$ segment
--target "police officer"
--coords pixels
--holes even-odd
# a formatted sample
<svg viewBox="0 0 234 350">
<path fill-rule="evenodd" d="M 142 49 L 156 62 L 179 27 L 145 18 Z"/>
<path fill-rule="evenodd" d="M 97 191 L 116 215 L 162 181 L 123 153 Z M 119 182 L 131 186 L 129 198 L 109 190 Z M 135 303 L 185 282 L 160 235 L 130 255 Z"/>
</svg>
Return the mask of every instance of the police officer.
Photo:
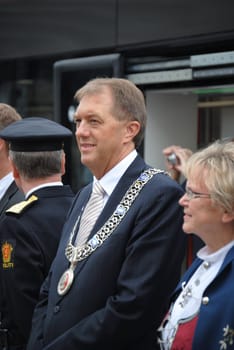
<svg viewBox="0 0 234 350">
<path fill-rule="evenodd" d="M 0 284 L 2 292 L 0 298 L 1 323 L 0 336 L 0 349 L 24 349 L 28 339 L 34 307 L 38 299 L 40 286 L 47 275 L 50 266 L 56 252 L 65 217 L 73 199 L 73 193 L 70 187 L 62 184 L 62 176 L 65 171 L 65 155 L 63 149 L 63 142 L 73 135 L 70 130 L 55 122 L 45 118 L 32 117 L 20 120 L 10 125 L 0 132 L 0 137 L 9 143 L 9 156 L 12 163 L 13 175 L 18 187 L 25 193 L 25 200 L 13 206 L 6 211 L 6 216 L 0 225 L 1 262 L 0 271 Z"/>
</svg>

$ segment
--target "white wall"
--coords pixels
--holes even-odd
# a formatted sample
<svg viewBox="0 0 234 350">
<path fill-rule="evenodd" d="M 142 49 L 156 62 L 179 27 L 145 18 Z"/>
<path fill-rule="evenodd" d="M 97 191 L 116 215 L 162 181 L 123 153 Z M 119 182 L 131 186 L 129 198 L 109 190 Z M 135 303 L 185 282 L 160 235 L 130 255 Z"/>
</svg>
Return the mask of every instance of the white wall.
<svg viewBox="0 0 234 350">
<path fill-rule="evenodd" d="M 163 148 L 173 144 L 179 145 L 195 150 L 197 146 L 197 96 L 190 94 L 168 93 L 163 93 L 155 91 L 145 91 L 146 97 L 147 113 L 148 117 L 145 137 L 144 158 L 149 165 L 159 168 L 165 169 L 165 162 L 162 153 Z"/>
<path fill-rule="evenodd" d="M 225 107 L 227 108 L 223 108 L 221 114 L 221 138 L 230 137 L 234 137 L 234 108 L 232 107 Z"/>
</svg>

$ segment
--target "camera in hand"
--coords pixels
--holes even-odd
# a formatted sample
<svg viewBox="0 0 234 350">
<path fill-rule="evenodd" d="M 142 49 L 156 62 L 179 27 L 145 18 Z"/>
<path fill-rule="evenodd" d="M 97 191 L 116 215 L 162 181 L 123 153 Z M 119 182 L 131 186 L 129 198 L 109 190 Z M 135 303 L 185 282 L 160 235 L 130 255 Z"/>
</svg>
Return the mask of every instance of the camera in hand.
<svg viewBox="0 0 234 350">
<path fill-rule="evenodd" d="M 178 164 L 178 159 L 175 153 L 171 153 L 167 158 L 167 160 L 171 165 L 175 165 Z"/>
</svg>

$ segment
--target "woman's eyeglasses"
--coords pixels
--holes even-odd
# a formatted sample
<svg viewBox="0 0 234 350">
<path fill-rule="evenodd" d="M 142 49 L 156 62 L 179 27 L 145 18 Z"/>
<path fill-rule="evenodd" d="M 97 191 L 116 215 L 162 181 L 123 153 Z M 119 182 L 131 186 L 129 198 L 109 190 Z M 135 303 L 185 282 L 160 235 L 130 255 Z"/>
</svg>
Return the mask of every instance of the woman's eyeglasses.
<svg viewBox="0 0 234 350">
<path fill-rule="evenodd" d="M 191 200 L 197 198 L 211 198 L 211 195 L 207 193 L 203 193 L 197 192 L 192 191 L 190 188 L 186 188 L 185 193 L 188 199 Z"/>
</svg>

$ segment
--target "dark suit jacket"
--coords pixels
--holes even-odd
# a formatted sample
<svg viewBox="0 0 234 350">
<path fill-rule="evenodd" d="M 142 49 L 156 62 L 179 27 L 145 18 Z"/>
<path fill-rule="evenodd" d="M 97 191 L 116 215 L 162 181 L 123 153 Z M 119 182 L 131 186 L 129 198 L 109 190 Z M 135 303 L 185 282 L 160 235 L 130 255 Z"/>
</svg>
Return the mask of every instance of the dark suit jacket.
<svg viewBox="0 0 234 350">
<path fill-rule="evenodd" d="M 9 329 L 9 343 L 13 345 L 26 343 L 30 332 L 33 310 L 38 299 L 39 291 L 41 285 L 47 275 L 52 261 L 56 253 L 65 218 L 73 200 L 74 196 L 69 186 L 56 186 L 41 188 L 33 193 L 38 199 L 25 207 L 19 214 L 9 212 L 0 224 L 1 263 L 0 270 L 0 285 L 3 294 L 0 299 L 0 309 L 3 317 L 2 321 L 5 328 Z"/>
<path fill-rule="evenodd" d="M 89 257 L 78 263 L 75 272 L 75 279 L 69 292 L 63 296 L 58 296 L 57 289 L 59 278 L 69 265 L 64 253 L 74 223 L 83 206 L 88 199 L 87 191 L 91 192 L 91 186 L 77 194 L 72 210 L 64 228 L 59 248 L 48 277 L 41 289 L 41 300 L 35 311 L 31 336 L 28 346 L 28 350 L 74 350 L 112 350 L 137 349 L 146 350 L 156 348 L 156 330 L 160 323 L 165 311 L 169 295 L 179 278 L 181 265 L 184 256 L 185 236 L 182 230 L 182 210 L 177 203 L 183 193 L 181 186 L 164 174 L 156 174 L 144 187 L 123 220 L 108 239 L 93 253 Z M 120 180 L 105 206 L 92 231 L 91 236 L 103 225 L 115 209 L 125 193 L 133 182 L 147 166 L 139 155 Z"/>
<path fill-rule="evenodd" d="M 4 195 L 0 201 L 0 221 L 4 218 L 6 209 L 10 208 L 12 205 L 21 201 L 24 200 L 24 195 L 18 188 L 14 180 L 11 185 L 8 188 Z"/>
</svg>

